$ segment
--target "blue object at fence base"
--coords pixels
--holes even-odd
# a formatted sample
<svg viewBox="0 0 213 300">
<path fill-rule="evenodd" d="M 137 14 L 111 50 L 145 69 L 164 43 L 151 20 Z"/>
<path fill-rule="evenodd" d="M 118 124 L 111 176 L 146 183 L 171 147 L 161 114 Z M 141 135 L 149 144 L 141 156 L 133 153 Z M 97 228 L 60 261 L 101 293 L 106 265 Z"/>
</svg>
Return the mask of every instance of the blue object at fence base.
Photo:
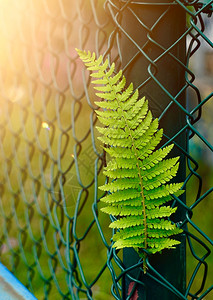
<svg viewBox="0 0 213 300">
<path fill-rule="evenodd" d="M 0 262 L 0 300 L 37 300 L 37 298 L 30 293 L 23 284 L 19 282 L 15 276 L 3 265 Z"/>
</svg>

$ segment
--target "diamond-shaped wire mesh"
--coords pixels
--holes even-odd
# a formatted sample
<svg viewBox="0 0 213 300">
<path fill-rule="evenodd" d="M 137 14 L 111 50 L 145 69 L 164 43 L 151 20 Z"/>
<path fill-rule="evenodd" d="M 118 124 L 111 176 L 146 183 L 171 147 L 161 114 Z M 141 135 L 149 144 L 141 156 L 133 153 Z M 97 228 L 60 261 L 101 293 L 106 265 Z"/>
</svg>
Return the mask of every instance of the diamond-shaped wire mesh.
<svg viewBox="0 0 213 300">
<path fill-rule="evenodd" d="M 11 1 L 0 1 L 0 38 L 1 42 L 0 59 L 1 64 L 0 77 L 0 158 L 1 162 L 0 179 L 1 260 L 38 299 L 122 299 L 122 279 L 129 271 L 122 262 L 122 254 L 111 248 L 111 232 L 109 228 L 109 218 L 99 211 L 102 205 L 99 200 L 102 195 L 97 187 L 106 181 L 101 172 L 106 159 L 97 139 L 94 91 L 90 85 L 89 75 L 78 58 L 74 48 L 90 50 L 103 55 L 116 63 L 117 70 L 122 66 L 127 74 L 131 71 L 132 64 L 140 57 L 146 62 L 143 78 L 137 76 L 130 78 L 142 94 L 148 82 L 154 82 L 159 89 L 169 100 L 166 106 L 161 104 L 161 99 L 150 99 L 150 107 L 163 123 L 164 117 L 173 118 L 171 107 L 181 111 L 184 116 L 185 126 L 174 128 L 175 136 L 167 136 L 167 143 L 173 140 L 178 148 L 176 137 L 187 136 L 188 145 L 186 149 L 180 149 L 186 158 L 186 178 L 184 186 L 186 190 L 186 205 L 176 198 L 184 213 L 179 225 L 185 229 L 187 244 L 187 289 L 181 294 L 165 279 L 156 275 L 156 281 L 181 299 L 211 299 L 213 286 L 211 280 L 213 274 L 212 239 L 212 210 L 211 198 L 213 174 L 212 141 L 212 86 L 213 64 L 211 15 L 213 11 L 212 1 L 204 3 L 197 1 L 190 2 L 177 0 L 164 3 L 144 3 L 139 1 L 93 0 L 43 0 Z M 185 30 L 168 45 L 152 38 L 154 33 L 164 22 L 173 9 L 179 9 L 185 16 L 187 24 L 178 24 Z M 171 68 L 177 64 L 184 72 L 186 78 L 177 78 L 177 87 L 175 93 L 159 81 L 157 73 L 167 71 L 160 62 L 167 56 L 172 60 Z M 186 55 L 183 60 L 176 56 L 174 49 L 186 42 Z M 156 19 L 154 24 L 147 23 L 145 11 L 148 7 L 152 9 Z M 136 49 L 133 57 L 128 48 L 123 50 L 121 46 L 123 37 L 128 39 L 130 48 Z M 142 32 L 147 43 L 141 45 L 135 38 L 134 34 Z M 157 47 L 159 54 L 154 58 L 146 49 L 147 44 L 151 47 Z M 130 23 L 122 23 L 122 17 L 130 16 L 129 22 L 136 22 L 137 26 L 130 31 Z M 179 96 L 187 94 L 187 106 L 179 101 Z M 137 14 L 143 7 L 145 16 Z M 160 13 L 155 10 L 160 7 Z"/>
</svg>

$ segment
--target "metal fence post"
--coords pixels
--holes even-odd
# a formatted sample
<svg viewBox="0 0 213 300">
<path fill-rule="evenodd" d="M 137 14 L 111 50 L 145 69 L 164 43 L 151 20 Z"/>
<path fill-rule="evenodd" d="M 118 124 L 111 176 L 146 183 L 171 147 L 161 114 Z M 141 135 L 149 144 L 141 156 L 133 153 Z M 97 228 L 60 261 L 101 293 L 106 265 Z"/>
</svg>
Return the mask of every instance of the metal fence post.
<svg viewBox="0 0 213 300">
<path fill-rule="evenodd" d="M 139 89 L 141 96 L 146 96 L 149 101 L 149 106 L 155 117 L 160 117 L 160 125 L 164 130 L 165 135 L 171 139 L 185 124 L 185 114 L 175 101 L 181 104 L 184 109 L 185 105 L 185 70 L 181 62 L 184 63 L 186 49 L 184 32 L 186 28 L 186 16 L 183 8 L 170 2 L 158 3 L 149 0 L 144 3 L 140 1 L 134 1 L 124 7 L 120 11 L 119 20 L 118 25 L 120 29 L 120 48 L 122 59 L 122 67 L 128 81 L 134 83 L 134 87 Z M 177 289 L 172 291 L 167 287 L 163 286 L 161 279 L 159 284 L 152 276 L 151 270 L 145 275 L 136 267 L 126 273 L 123 283 L 123 299 L 169 300 L 184 299 L 184 295 L 186 280 L 186 275 L 185 266 L 186 260 L 185 239 L 183 235 L 181 238 L 181 245 L 174 250 L 166 251 L 154 258 L 150 258 L 150 263 L 156 271 Z M 181 182 L 185 180 L 185 156 L 181 150 L 186 150 L 186 138 L 185 133 L 178 135 L 174 140 L 177 145 L 171 156 L 180 155 L 180 169 L 176 181 Z M 132 249 L 125 249 L 123 254 L 124 264 L 126 268 L 130 268 L 137 264 L 139 259 L 137 253 Z M 180 204 L 175 217 L 175 222 L 183 220 L 185 212 Z M 124 4 L 124 1 L 120 1 L 121 8 Z M 165 136 L 165 143 L 169 140 Z M 185 202 L 184 196 L 181 201 Z M 174 43 L 179 39 L 178 44 Z M 164 115 L 165 109 L 167 113 Z"/>
</svg>

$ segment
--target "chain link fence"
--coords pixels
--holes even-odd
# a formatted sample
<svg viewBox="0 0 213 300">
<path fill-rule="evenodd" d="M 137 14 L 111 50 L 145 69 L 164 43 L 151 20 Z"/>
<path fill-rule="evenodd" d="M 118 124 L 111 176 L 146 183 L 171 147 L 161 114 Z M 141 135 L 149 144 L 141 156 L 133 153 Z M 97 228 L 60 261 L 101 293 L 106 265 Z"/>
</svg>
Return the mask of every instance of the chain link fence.
<svg viewBox="0 0 213 300">
<path fill-rule="evenodd" d="M 136 268 L 140 270 L 142 263 L 139 259 L 133 267 L 124 264 L 122 254 L 111 248 L 111 231 L 108 227 L 110 221 L 107 216 L 100 212 L 102 195 L 97 187 L 105 182 L 102 172 L 106 157 L 97 140 L 94 90 L 90 85 L 90 78 L 77 56 L 75 48 L 90 50 L 103 55 L 116 63 L 116 71 L 122 67 L 128 79 L 134 81 L 135 87 L 150 100 L 150 107 L 164 128 L 165 120 L 175 119 L 177 111 L 181 112 L 184 125 L 166 131 L 165 144 L 173 141 L 181 153 L 186 171 L 184 186 L 186 190 L 186 202 L 175 197 L 174 201 L 182 210 L 179 226 L 184 229 L 187 251 L 187 280 L 181 291 L 155 270 L 151 262 L 149 276 L 163 289 L 167 290 L 178 299 L 211 299 L 213 286 L 211 280 L 213 275 L 211 198 L 213 177 L 212 117 L 213 109 L 211 104 L 213 79 L 212 23 L 213 1 L 207 2 L 194 1 L 150 2 L 115 0 L 41 0 L 15 1 L 0 1 L 0 38 L 1 42 L 0 57 L 0 95 L 1 99 L 0 114 L 0 207 L 1 233 L 0 242 L 1 260 L 38 299 L 137 299 L 138 286 L 145 286 L 141 279 L 133 277 L 131 271 Z M 177 27 L 182 29 L 166 43 L 167 35 L 161 31 L 164 40 L 155 37 L 162 25 L 169 28 L 168 20 L 178 10 L 183 18 Z M 174 75 L 177 81 L 174 89 L 162 82 L 159 74 L 168 72 Z M 130 284 L 124 297 L 123 279 L 127 275 Z M 151 83 L 155 83 L 155 98 L 146 88 Z M 182 78 L 175 75 L 177 68 L 181 70 Z M 183 138 L 187 143 L 185 148 L 179 143 Z M 182 57 L 177 49 L 185 49 Z M 153 14 L 152 23 L 148 17 Z M 161 103 L 162 98 L 168 99 Z"/>
</svg>

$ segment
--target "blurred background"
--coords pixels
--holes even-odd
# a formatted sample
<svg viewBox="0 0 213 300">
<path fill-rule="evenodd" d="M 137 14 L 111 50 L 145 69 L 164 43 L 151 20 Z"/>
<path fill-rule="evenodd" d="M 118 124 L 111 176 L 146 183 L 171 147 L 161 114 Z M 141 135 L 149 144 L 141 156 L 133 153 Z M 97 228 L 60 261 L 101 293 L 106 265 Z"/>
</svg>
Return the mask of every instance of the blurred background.
<svg viewBox="0 0 213 300">
<path fill-rule="evenodd" d="M 102 173 L 102 168 L 105 162 L 105 155 L 98 140 L 95 127 L 97 120 L 94 113 L 96 97 L 90 85 L 89 75 L 78 58 L 75 48 L 95 51 L 97 55 L 103 54 L 116 63 L 117 70 L 121 64 L 119 44 L 119 32 L 112 11 L 116 14 L 125 1 L 83 0 L 6 0 L 0 0 L 0 171 L 0 245 L 1 261 L 39 299 L 114 299 L 110 290 L 114 279 L 119 283 L 121 253 L 114 255 L 110 248 L 112 231 L 108 228 L 110 221 L 108 217 L 98 211 L 102 205 L 99 200 L 102 195 L 97 188 L 106 181 Z M 210 248 L 213 224 L 212 210 L 213 157 L 212 153 L 213 135 L 212 115 L 213 57 L 212 45 L 213 27 L 212 18 L 198 8 L 192 10 L 196 17 L 187 14 L 186 29 L 190 29 L 186 35 L 187 51 L 191 46 L 191 42 L 195 40 L 197 44 L 189 51 L 194 52 L 188 61 L 188 67 L 195 77 L 186 92 L 187 103 L 186 107 L 188 112 L 195 110 L 197 121 L 193 126 L 189 143 L 188 152 L 191 157 L 187 163 L 186 202 L 188 206 L 198 203 L 193 209 L 192 220 L 198 228 L 188 224 L 190 232 Z M 209 250 L 194 239 L 187 246 L 187 285 L 196 269 L 196 275 L 190 288 L 190 294 L 198 292 L 204 279 L 204 285 L 198 295 L 212 286 L 213 270 L 213 255 L 207 255 L 204 260 L 208 265 L 208 277 L 203 262 L 197 271 L 198 257 L 204 257 Z M 212 299 L 212 293 L 208 293 L 204 299 Z M 193 256 L 189 245 L 194 248 Z"/>
</svg>

